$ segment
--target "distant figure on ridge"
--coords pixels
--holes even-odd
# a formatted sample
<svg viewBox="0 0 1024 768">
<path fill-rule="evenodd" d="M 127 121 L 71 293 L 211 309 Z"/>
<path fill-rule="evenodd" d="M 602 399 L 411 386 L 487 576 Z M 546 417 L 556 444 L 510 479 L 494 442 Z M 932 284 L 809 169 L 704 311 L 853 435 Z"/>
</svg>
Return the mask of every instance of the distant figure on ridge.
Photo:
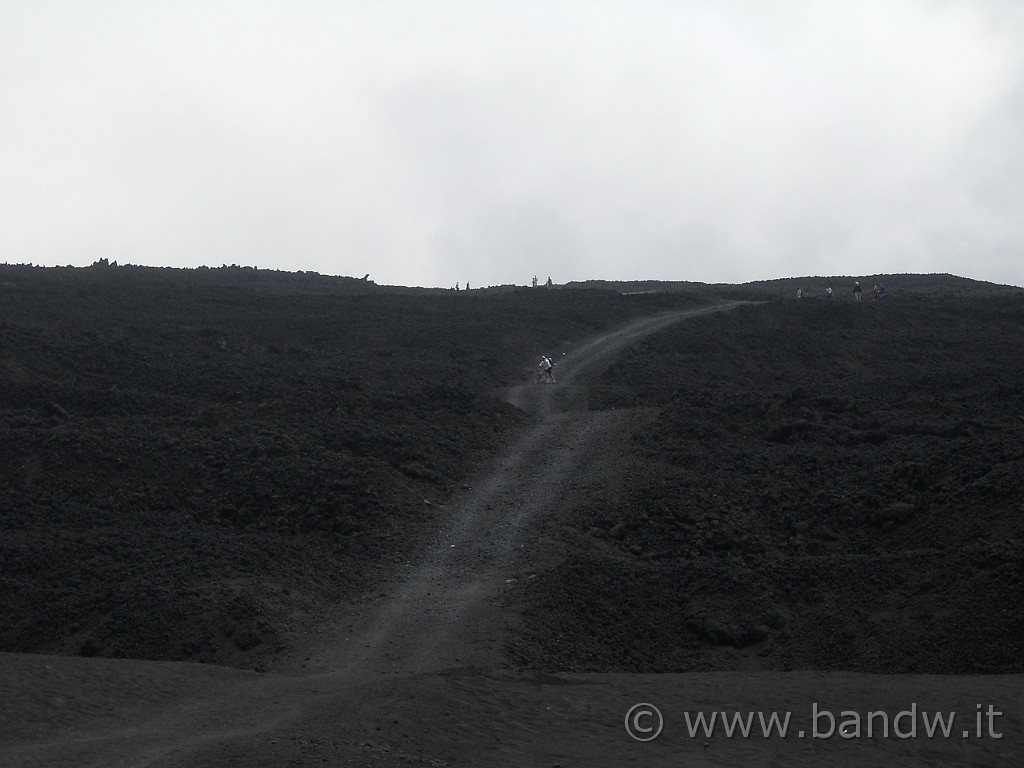
<svg viewBox="0 0 1024 768">
<path fill-rule="evenodd" d="M 826 286 L 826 296 L 829 301 L 833 300 L 834 296 L 834 294 L 833 290 L 830 286 Z"/>
<path fill-rule="evenodd" d="M 855 299 L 858 303 L 861 301 L 862 290 L 859 282 L 855 281 L 853 290 Z"/>
<path fill-rule="evenodd" d="M 796 294 L 797 299 L 802 299 L 803 297 L 803 292 L 802 287 L 798 287 L 797 290 L 797 296 Z"/>
</svg>

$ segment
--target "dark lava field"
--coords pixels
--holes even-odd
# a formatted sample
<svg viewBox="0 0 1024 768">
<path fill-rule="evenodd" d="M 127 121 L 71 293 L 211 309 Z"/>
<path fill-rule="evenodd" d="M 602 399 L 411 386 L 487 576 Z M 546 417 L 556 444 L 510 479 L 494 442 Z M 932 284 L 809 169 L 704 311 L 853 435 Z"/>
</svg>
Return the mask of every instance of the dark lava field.
<svg viewBox="0 0 1024 768">
<path fill-rule="evenodd" d="M 1024 673 L 1024 290 L 944 276 L 864 276 L 865 301 L 853 302 L 852 277 L 831 279 L 837 298 L 825 300 L 823 278 L 716 287 L 689 283 L 589 284 L 459 291 L 389 288 L 354 279 L 237 268 L 174 270 L 100 264 L 82 269 L 0 265 L 0 651 L 190 661 L 269 670 L 298 634 L 318 627 L 392 578 L 452 496 L 533 418 L 500 397 L 504 388 L 527 383 L 540 354 L 571 354 L 574 345 L 634 318 L 733 299 L 751 303 L 680 322 L 636 344 L 588 381 L 574 408 L 631 410 L 631 430 L 613 435 L 594 453 L 595 479 L 548 491 L 564 503 L 565 517 L 541 524 L 565 554 L 559 562 L 539 561 L 508 610 L 523 616 L 507 650 L 509 667 L 570 671 L 842 670 L 883 673 Z M 872 301 L 869 285 L 882 279 L 888 296 Z"/>
</svg>

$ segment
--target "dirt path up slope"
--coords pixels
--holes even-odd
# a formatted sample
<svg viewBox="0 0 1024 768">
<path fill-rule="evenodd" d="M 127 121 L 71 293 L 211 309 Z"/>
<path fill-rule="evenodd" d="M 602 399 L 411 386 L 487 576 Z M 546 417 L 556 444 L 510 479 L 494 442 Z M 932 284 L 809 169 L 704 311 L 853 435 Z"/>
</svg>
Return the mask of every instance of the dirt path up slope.
<svg viewBox="0 0 1024 768">
<path fill-rule="evenodd" d="M 465 493 L 449 502 L 431 539 L 423 543 L 421 562 L 408 564 L 408 570 L 381 600 L 345 626 L 339 642 L 336 629 L 301 657 L 308 668 L 347 674 L 358 680 L 377 674 L 430 672 L 458 666 L 493 668 L 502 666 L 502 645 L 515 617 L 503 616 L 493 605 L 505 586 L 536 564 L 530 558 L 543 557 L 543 549 L 527 545 L 531 520 L 559 514 L 561 501 L 549 489 L 564 488 L 587 462 L 589 448 L 630 417 L 626 411 L 589 412 L 579 404 L 586 399 L 586 376 L 612 360 L 617 352 L 641 338 L 686 318 L 735 307 L 736 302 L 640 319 L 588 341 L 556 361 L 556 384 L 527 384 L 510 387 L 503 394 L 510 403 L 537 416 L 535 424 L 499 456 L 491 469 L 472 483 Z"/>
</svg>

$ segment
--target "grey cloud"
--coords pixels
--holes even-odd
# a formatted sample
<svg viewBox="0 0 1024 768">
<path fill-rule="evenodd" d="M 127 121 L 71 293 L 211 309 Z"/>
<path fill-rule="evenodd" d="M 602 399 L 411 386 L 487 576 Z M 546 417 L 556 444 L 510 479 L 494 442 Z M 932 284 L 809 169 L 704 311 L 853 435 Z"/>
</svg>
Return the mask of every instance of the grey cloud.
<svg viewBox="0 0 1024 768">
<path fill-rule="evenodd" d="M 115 2 L 76 4 L 40 0 L 33 4 L 0 3 L 0 198 L 0 245 L 7 260 L 85 264 L 100 256 L 150 264 L 253 263 L 261 266 L 360 275 L 369 269 L 383 282 L 435 285 L 525 282 L 538 271 L 562 280 L 595 277 L 730 281 L 825 272 L 940 271 L 1024 284 L 1021 174 L 1024 11 L 1011 2 L 798 3 L 706 2 L 504 3 L 183 3 L 163 8 Z"/>
</svg>

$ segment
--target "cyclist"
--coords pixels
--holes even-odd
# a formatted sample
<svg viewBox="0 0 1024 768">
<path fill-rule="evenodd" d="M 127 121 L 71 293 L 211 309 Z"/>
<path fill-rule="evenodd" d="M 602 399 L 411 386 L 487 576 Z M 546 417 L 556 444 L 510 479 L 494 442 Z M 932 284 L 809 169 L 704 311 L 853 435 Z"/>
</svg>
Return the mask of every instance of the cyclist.
<svg viewBox="0 0 1024 768">
<path fill-rule="evenodd" d="M 548 356 L 542 356 L 541 360 L 538 367 L 540 369 L 539 380 L 545 380 L 551 383 L 555 383 L 555 380 L 553 376 L 553 368 L 555 364 Z"/>
</svg>

